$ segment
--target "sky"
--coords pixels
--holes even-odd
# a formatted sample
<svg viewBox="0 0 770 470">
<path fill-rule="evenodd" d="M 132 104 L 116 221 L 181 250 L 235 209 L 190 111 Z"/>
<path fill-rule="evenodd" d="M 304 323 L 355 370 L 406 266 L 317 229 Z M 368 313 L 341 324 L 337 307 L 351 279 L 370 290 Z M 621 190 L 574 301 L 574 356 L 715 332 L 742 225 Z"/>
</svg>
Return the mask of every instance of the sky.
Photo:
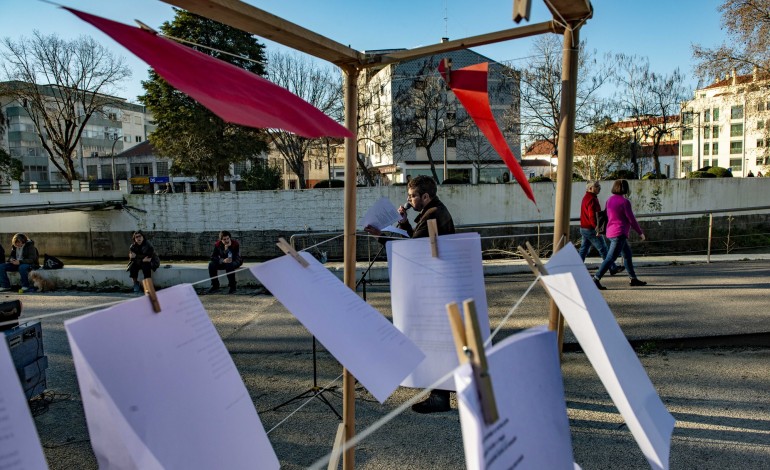
<svg viewBox="0 0 770 470">
<path fill-rule="evenodd" d="M 455 39 L 507 29 L 518 26 L 511 20 L 513 0 L 345 0 L 245 0 L 245 2 L 358 50 L 410 48 L 438 43 L 443 36 Z M 725 40 L 718 8 L 724 0 L 591 0 L 595 15 L 580 29 L 580 38 L 599 53 L 621 53 L 648 57 L 653 71 L 668 74 L 678 67 L 687 79 L 686 84 L 692 89 L 696 87 L 691 50 L 692 43 L 713 47 Z M 15 41 L 31 36 L 33 30 L 71 39 L 84 34 L 91 36 L 118 55 L 124 56 L 133 74 L 117 94 L 133 102 L 144 92 L 139 81 L 147 79 L 147 65 L 90 25 L 52 4 L 38 0 L 0 0 L 0 37 L 9 37 Z M 155 28 L 173 18 L 172 6 L 157 0 L 59 0 L 59 4 L 132 25 L 136 19 Z M 525 68 L 531 60 L 532 37 L 472 49 L 500 63 L 510 61 L 518 68 Z M 532 0 L 532 12 L 529 23 L 536 23 L 552 19 L 544 0 Z M 269 41 L 262 40 L 269 50 L 283 47 Z"/>
</svg>

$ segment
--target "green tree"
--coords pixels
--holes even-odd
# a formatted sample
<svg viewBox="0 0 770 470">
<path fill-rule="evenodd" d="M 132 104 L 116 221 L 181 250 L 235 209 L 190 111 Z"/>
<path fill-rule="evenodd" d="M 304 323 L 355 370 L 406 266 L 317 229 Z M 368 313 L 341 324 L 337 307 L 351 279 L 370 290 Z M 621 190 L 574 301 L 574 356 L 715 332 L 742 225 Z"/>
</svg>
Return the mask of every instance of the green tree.
<svg viewBox="0 0 770 470">
<path fill-rule="evenodd" d="M 158 128 L 148 137 L 160 155 L 172 159 L 172 173 L 197 177 L 202 182 L 215 177 L 221 188 L 232 164 L 253 158 L 267 149 L 264 131 L 227 123 L 187 95 L 173 88 L 154 72 L 150 71 L 148 80 L 141 82 L 146 93 L 139 98 L 153 115 Z M 182 10 L 176 10 L 174 21 L 163 23 L 160 29 L 163 34 L 194 44 L 192 48 L 259 75 L 264 73 L 264 47 L 250 34 Z"/>
<path fill-rule="evenodd" d="M 30 118 L 43 148 L 61 176 L 69 182 L 79 177 L 74 162 L 81 137 L 90 118 L 95 115 L 108 116 L 107 109 L 119 100 L 110 95 L 115 93 L 118 85 L 132 74 L 123 59 L 116 57 L 90 37 L 82 36 L 71 41 L 64 40 L 54 35 L 44 35 L 34 30 L 32 38 L 21 38 L 17 43 L 6 37 L 0 43 L 0 64 L 6 82 L 0 85 L 0 95 L 12 98 L 20 103 Z"/>
<path fill-rule="evenodd" d="M 241 180 L 245 190 L 273 190 L 282 189 L 283 182 L 281 169 L 278 165 L 270 164 L 266 159 L 252 159 L 250 168 L 241 174 Z"/>
<path fill-rule="evenodd" d="M 592 132 L 576 136 L 575 154 L 581 156 L 574 163 L 575 172 L 586 180 L 595 180 L 606 179 L 613 170 L 625 169 L 629 162 L 631 149 L 628 143 L 628 136 L 607 123 L 596 127 L 598 128 Z"/>
</svg>

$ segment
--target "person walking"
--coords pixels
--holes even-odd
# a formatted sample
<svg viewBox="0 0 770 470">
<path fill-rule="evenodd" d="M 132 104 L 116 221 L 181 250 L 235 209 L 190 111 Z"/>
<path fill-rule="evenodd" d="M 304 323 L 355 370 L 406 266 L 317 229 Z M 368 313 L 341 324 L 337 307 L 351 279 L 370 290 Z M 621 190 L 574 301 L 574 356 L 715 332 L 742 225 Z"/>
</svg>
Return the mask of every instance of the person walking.
<svg viewBox="0 0 770 470">
<path fill-rule="evenodd" d="M 138 275 L 141 270 L 144 279 L 151 279 L 153 273 L 160 265 L 160 260 L 154 249 L 153 245 L 146 239 L 142 231 L 138 230 L 132 234 L 132 243 L 129 249 L 129 261 L 128 270 L 133 283 L 133 292 L 138 293 L 142 292 L 142 288 L 138 281 Z"/>
<path fill-rule="evenodd" d="M 208 272 L 211 279 L 211 286 L 206 293 L 211 294 L 217 292 L 220 287 L 220 282 L 217 275 L 217 271 L 221 270 L 225 270 L 227 274 L 228 284 L 229 289 L 228 293 L 232 294 L 236 292 L 236 280 L 234 270 L 240 267 L 243 263 L 240 253 L 240 246 L 238 241 L 233 239 L 229 231 L 224 230 L 219 232 L 218 240 L 215 244 L 210 259 L 208 267 Z"/>
<path fill-rule="evenodd" d="M 600 282 L 603 275 L 607 272 L 618 257 L 622 254 L 624 260 L 624 264 L 629 276 L 631 286 L 645 286 L 647 283 L 638 279 L 633 266 L 632 257 L 632 252 L 628 243 L 628 236 L 632 227 L 639 235 L 643 242 L 646 238 L 634 215 L 630 201 L 626 198 L 630 191 L 628 181 L 624 179 L 619 179 L 614 182 L 611 192 L 612 196 L 607 200 L 606 207 L 608 219 L 606 234 L 610 241 L 608 252 L 598 271 L 593 278 L 597 288 L 601 290 L 607 290 Z"/>
<path fill-rule="evenodd" d="M 34 242 L 22 233 L 17 233 L 12 238 L 12 246 L 9 257 L 5 263 L 0 264 L 0 292 L 11 291 L 10 281 L 7 272 L 19 272 L 21 287 L 20 293 L 25 292 L 36 292 L 37 288 L 30 286 L 28 276 L 29 272 L 40 267 L 39 260 L 39 254 Z"/>
<path fill-rule="evenodd" d="M 599 232 L 599 215 L 601 211 L 601 206 L 598 199 L 598 195 L 601 190 L 601 186 L 599 181 L 588 181 L 586 185 L 586 192 L 581 203 L 580 222 L 581 244 L 579 252 L 580 257 L 584 262 L 592 245 L 600 255 L 603 261 L 607 256 L 608 249 L 602 233 Z M 611 275 L 614 275 L 626 269 L 622 266 L 618 267 L 613 261 L 609 269 Z"/>
<path fill-rule="evenodd" d="M 406 231 L 411 239 L 429 237 L 428 220 L 436 219 L 438 235 L 455 234 L 455 227 L 450 212 L 437 196 L 437 185 L 433 179 L 425 175 L 419 175 L 409 180 L 407 187 L 407 193 L 408 201 L 412 208 L 420 213 L 415 218 L 415 227 L 411 225 L 406 215 L 406 209 L 403 205 L 398 207 L 398 211 L 402 218 L 397 224 L 398 228 Z M 450 410 L 450 391 L 434 389 L 424 401 L 412 405 L 412 410 L 418 413 L 425 413 L 444 412 Z M 375 227 L 368 226 L 363 229 L 372 235 L 381 236 L 381 231 Z"/>
</svg>

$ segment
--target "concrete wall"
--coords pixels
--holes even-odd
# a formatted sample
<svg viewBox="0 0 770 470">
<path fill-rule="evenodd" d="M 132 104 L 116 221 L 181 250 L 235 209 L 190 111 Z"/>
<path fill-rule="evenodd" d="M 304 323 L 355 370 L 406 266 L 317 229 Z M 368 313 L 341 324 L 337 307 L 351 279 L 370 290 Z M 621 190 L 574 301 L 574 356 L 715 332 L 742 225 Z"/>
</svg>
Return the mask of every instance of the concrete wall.
<svg viewBox="0 0 770 470">
<path fill-rule="evenodd" d="M 274 244 L 278 236 L 288 237 L 296 233 L 341 231 L 343 224 L 343 189 L 312 189 L 308 190 L 165 194 L 153 195 L 125 195 L 125 209 L 88 212 L 62 212 L 40 215 L 6 216 L 1 219 L 0 240 L 8 250 L 13 232 L 25 232 L 33 238 L 41 251 L 60 256 L 126 258 L 131 233 L 136 228 L 144 230 L 165 258 L 198 258 L 207 256 L 219 230 L 227 229 L 242 241 L 244 256 L 264 259 L 279 254 Z M 770 178 L 720 178 L 716 179 L 631 181 L 631 200 L 637 215 L 692 211 L 706 211 L 770 205 Z M 439 188 L 439 196 L 446 203 L 458 225 L 502 223 L 553 219 L 555 200 L 555 183 L 535 183 L 533 188 L 538 205 L 528 200 L 516 184 L 477 185 L 452 185 Z M 406 186 L 389 186 L 373 188 L 359 188 L 357 199 L 358 219 L 379 197 L 387 197 L 396 205 L 405 202 Z M 586 183 L 573 183 L 571 207 L 571 215 L 577 218 Z M 25 205 L 25 197 L 42 195 L 0 195 L 0 206 L 10 203 Z M 358 255 L 377 250 L 376 245 L 361 241 Z M 612 181 L 605 181 L 600 198 L 603 202 L 609 197 Z M 320 247 L 334 257 L 341 256 L 338 245 Z M 327 235 L 317 235 L 309 243 L 318 243 L 326 239 Z"/>
</svg>

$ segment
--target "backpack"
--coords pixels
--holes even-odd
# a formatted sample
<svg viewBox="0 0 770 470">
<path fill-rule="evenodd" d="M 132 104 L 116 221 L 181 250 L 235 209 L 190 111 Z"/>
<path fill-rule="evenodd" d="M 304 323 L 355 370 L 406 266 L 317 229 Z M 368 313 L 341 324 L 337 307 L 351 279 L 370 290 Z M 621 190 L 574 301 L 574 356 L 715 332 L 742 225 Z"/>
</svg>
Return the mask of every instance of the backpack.
<svg viewBox="0 0 770 470">
<path fill-rule="evenodd" d="M 44 262 L 42 268 L 45 269 L 61 269 L 64 267 L 64 263 L 56 257 L 44 254 Z"/>
</svg>

